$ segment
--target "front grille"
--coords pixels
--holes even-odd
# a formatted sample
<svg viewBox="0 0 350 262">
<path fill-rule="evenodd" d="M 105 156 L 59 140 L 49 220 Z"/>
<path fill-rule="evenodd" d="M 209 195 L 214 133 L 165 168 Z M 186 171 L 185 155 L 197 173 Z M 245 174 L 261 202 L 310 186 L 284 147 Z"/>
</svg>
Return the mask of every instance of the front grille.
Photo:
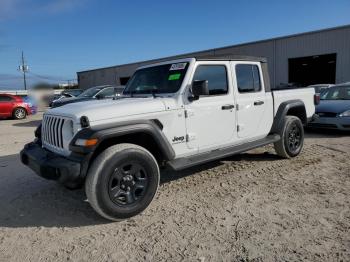
<svg viewBox="0 0 350 262">
<path fill-rule="evenodd" d="M 70 121 L 63 118 L 55 116 L 45 115 L 44 115 L 42 123 L 42 140 L 44 144 L 44 145 L 48 145 L 53 147 L 57 149 L 63 149 L 64 147 L 63 132 L 63 127 L 65 123 L 65 121 Z"/>
<path fill-rule="evenodd" d="M 333 124 L 317 123 L 312 123 L 311 121 L 310 125 L 311 127 L 320 128 L 337 128 L 337 125 Z"/>
<path fill-rule="evenodd" d="M 316 114 L 320 117 L 336 117 L 337 115 L 337 113 L 329 112 L 319 112 Z"/>
</svg>

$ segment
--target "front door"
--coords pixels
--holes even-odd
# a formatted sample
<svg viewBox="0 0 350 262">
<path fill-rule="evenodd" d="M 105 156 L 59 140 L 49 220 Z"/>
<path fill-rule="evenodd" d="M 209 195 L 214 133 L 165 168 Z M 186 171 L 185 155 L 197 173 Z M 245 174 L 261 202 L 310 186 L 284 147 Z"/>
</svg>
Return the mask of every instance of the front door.
<svg viewBox="0 0 350 262">
<path fill-rule="evenodd" d="M 197 62 L 193 73 L 192 82 L 198 80 L 208 80 L 209 95 L 199 97 L 199 100 L 190 101 L 185 105 L 186 119 L 187 143 L 188 147 L 193 149 L 195 148 L 201 151 L 212 148 L 221 146 L 228 143 L 232 140 L 235 133 L 235 121 L 234 100 L 230 71 L 230 66 L 229 62 Z"/>
<path fill-rule="evenodd" d="M 10 116 L 12 113 L 13 104 L 13 100 L 12 97 L 4 95 L 0 95 L 0 116 Z"/>
</svg>

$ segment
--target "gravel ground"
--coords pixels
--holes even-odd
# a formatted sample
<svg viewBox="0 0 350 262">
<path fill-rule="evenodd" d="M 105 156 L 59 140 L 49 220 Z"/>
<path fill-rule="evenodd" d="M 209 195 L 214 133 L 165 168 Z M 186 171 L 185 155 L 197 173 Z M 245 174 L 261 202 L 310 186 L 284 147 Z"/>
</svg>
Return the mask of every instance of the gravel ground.
<svg viewBox="0 0 350 262">
<path fill-rule="evenodd" d="M 111 223 L 99 217 L 90 207 L 82 190 L 68 191 L 56 183 L 41 179 L 20 163 L 18 153 L 25 143 L 33 140 L 33 132 L 41 117 L 40 113 L 24 121 L 0 120 L 0 261 L 137 261 L 172 260 L 215 261 L 350 261 L 350 134 L 331 132 L 314 133 L 308 132 L 303 153 L 293 160 L 282 160 L 275 155 L 272 147 L 261 148 L 250 152 L 180 172 L 163 171 L 161 185 L 156 198 L 145 212 L 134 218 L 118 223 Z"/>
</svg>

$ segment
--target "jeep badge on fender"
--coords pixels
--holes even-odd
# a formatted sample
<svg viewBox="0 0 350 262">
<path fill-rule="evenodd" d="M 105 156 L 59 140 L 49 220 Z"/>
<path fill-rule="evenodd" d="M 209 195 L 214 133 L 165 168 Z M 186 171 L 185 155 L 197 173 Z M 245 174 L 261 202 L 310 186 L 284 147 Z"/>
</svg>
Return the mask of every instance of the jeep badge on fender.
<svg viewBox="0 0 350 262">
<path fill-rule="evenodd" d="M 184 142 L 185 138 L 184 136 L 178 137 L 174 136 L 174 138 L 172 140 L 173 144 L 174 143 Z"/>
</svg>

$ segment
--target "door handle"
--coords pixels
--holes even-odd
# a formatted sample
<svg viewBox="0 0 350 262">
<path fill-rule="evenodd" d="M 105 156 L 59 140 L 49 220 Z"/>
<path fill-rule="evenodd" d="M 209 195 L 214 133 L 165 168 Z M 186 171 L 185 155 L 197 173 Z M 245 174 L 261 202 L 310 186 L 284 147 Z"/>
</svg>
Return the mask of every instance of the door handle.
<svg viewBox="0 0 350 262">
<path fill-rule="evenodd" d="M 264 101 L 255 101 L 254 104 L 254 106 L 256 106 L 264 104 Z"/>
<path fill-rule="evenodd" d="M 234 105 L 228 104 L 229 105 L 224 105 L 220 108 L 223 110 L 229 110 L 234 108 Z"/>
</svg>

